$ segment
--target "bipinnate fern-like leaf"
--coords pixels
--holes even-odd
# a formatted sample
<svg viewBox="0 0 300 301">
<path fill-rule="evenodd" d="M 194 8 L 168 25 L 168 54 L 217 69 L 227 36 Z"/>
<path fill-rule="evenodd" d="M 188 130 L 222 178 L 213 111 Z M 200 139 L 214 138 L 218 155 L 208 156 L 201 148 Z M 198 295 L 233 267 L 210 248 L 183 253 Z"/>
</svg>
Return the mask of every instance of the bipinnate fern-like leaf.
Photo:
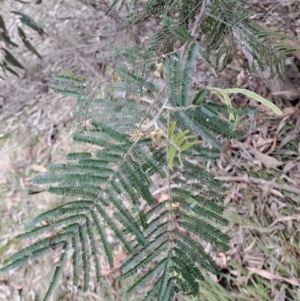
<svg viewBox="0 0 300 301">
<path fill-rule="evenodd" d="M 202 89 L 194 93 L 191 89 L 195 62 L 199 53 L 207 64 L 217 72 L 222 70 L 233 60 L 233 42 L 247 49 L 253 58 L 253 65 L 263 69 L 265 63 L 269 64 L 271 70 L 283 75 L 286 56 L 293 50 L 283 46 L 273 49 L 269 46 L 266 33 L 259 30 L 250 20 L 244 1 L 149 0 L 141 10 L 138 1 L 113 0 L 110 10 L 115 8 L 122 9 L 127 2 L 132 13 L 127 17 L 128 24 L 140 22 L 149 17 L 161 18 L 160 26 L 143 52 L 132 46 L 118 53 L 139 66 L 132 72 L 124 65 L 120 65 L 115 69 L 116 80 L 111 85 L 112 91 L 108 97 L 96 98 L 96 88 L 88 89 L 84 78 L 75 76 L 72 72 L 60 71 L 50 87 L 58 93 L 77 98 L 77 130 L 73 137 L 75 141 L 92 146 L 93 152 L 71 152 L 67 157 L 67 162 L 51 164 L 46 174 L 36 176 L 32 182 L 41 185 L 47 185 L 47 192 L 74 198 L 65 203 L 38 215 L 25 226 L 25 232 L 19 235 L 19 239 L 36 239 L 29 246 L 18 251 L 5 261 L 1 271 L 5 272 L 23 265 L 29 260 L 55 251 L 60 256 L 44 300 L 49 299 L 63 272 L 66 261 L 70 258 L 73 271 L 73 287 L 75 291 L 82 283 L 83 291 L 88 290 L 91 276 L 101 282 L 100 249 L 101 244 L 109 266 L 113 268 L 113 249 L 105 229 L 110 228 L 127 253 L 127 257 L 121 264 L 121 280 L 135 275 L 135 281 L 128 291 L 132 292 L 140 287 L 145 289 L 144 300 L 170 301 L 178 294 L 197 295 L 199 291 L 199 281 L 205 281 L 202 271 L 206 270 L 216 275 L 218 268 L 210 255 L 205 251 L 204 243 L 210 243 L 225 252 L 228 248 L 229 237 L 220 230 L 219 226 L 227 225 L 228 221 L 223 217 L 222 198 L 224 187 L 208 172 L 199 166 L 198 162 L 217 158 L 222 144 L 217 137 L 239 138 L 243 135 L 231 124 L 220 117 L 219 113 L 229 114 L 229 121 L 237 121 L 239 116 L 254 109 L 237 109 L 232 106 L 228 97 L 224 97 L 225 103 L 220 105 L 206 101 L 210 90 Z M 159 61 L 160 68 L 159 77 L 165 80 L 165 86 L 158 86 L 138 76 Z M 159 202 L 153 189 L 153 181 L 158 174 L 164 183 L 167 199 Z"/>
<path fill-rule="evenodd" d="M 182 292 L 186 294 L 195 295 L 199 292 L 199 281 L 204 279 L 201 271 L 204 269 L 217 274 L 218 268 L 203 246 L 205 240 L 223 251 L 228 249 L 228 236 L 219 230 L 218 225 L 227 225 L 227 220 L 222 217 L 223 209 L 220 203 L 224 189 L 214 176 L 200 167 L 197 160 L 206 160 L 218 157 L 220 144 L 216 136 L 221 135 L 233 138 L 241 136 L 240 132 L 232 130 L 229 124 L 219 118 L 218 112 L 226 112 L 224 105 L 218 106 L 204 101 L 199 91 L 196 95 L 197 102 L 191 90 L 191 76 L 199 50 L 197 44 L 192 44 L 188 52 L 187 58 L 183 63 L 178 55 L 167 59 L 164 64 L 166 87 L 158 87 L 138 77 L 122 66 L 117 71 L 122 81 L 114 84 L 113 88 L 127 93 L 126 98 L 110 97 L 90 100 L 91 125 L 83 128 L 79 124 L 79 131 L 74 134 L 74 140 L 98 147 L 94 152 L 72 152 L 67 157 L 67 162 L 51 164 L 48 173 L 36 176 L 33 181 L 38 184 L 47 184 L 49 192 L 59 195 L 72 196 L 73 200 L 40 214 L 26 225 L 26 232 L 18 236 L 23 239 L 33 237 L 36 241 L 13 255 L 5 262 L 4 271 L 23 265 L 28 259 L 41 256 L 52 251 L 60 251 L 60 259 L 44 300 L 48 300 L 61 274 L 69 252 L 73 252 L 71 257 L 73 272 L 73 286 L 75 290 L 81 282 L 84 291 L 88 289 L 90 277 L 95 274 L 96 280 L 101 282 L 101 269 L 99 257 L 99 241 L 101 243 L 109 265 L 113 267 L 113 251 L 106 232 L 108 226 L 129 255 L 121 265 L 122 279 L 139 274 L 129 293 L 142 286 L 150 288 L 145 293 L 144 300 L 172 300 L 175 295 Z M 78 88 L 77 98 L 90 97 L 82 83 L 76 87 L 79 79 L 69 74 L 61 74 L 56 78 L 55 89 L 59 86 L 61 91 L 74 91 Z M 151 189 L 154 175 L 159 175 L 165 182 L 168 199 L 158 203 Z M 170 167 L 170 146 L 180 152 L 180 158 L 174 155 Z M 152 287 L 148 286 L 149 280 L 155 279 Z M 147 270 L 144 274 L 140 275 L 142 268 Z M 44 239 L 45 232 L 52 234 Z M 204 148 L 203 142 L 210 146 Z"/>
</svg>

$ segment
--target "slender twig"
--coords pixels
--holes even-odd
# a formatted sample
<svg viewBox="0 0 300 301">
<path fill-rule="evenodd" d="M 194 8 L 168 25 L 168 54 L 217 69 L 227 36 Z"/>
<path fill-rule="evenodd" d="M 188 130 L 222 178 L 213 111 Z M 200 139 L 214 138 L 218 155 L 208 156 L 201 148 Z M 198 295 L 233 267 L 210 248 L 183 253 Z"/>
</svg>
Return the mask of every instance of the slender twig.
<svg viewBox="0 0 300 301">
<path fill-rule="evenodd" d="M 158 189 L 153 192 L 152 193 L 153 197 L 155 195 L 157 195 L 165 191 L 166 190 L 168 190 L 170 188 L 176 188 L 181 186 L 177 184 L 172 184 L 170 185 L 169 185 L 162 187 Z"/>
<path fill-rule="evenodd" d="M 145 130 L 143 131 L 145 131 L 153 126 L 154 126 L 155 130 L 158 130 L 159 128 L 157 122 L 161 115 L 164 111 L 165 110 L 165 106 L 168 102 L 168 98 L 167 98 L 164 103 L 160 109 L 154 117 L 151 122 L 150 126 Z M 159 92 L 159 96 L 165 88 L 167 86 L 165 85 L 162 89 L 160 93 Z M 153 102 L 153 106 L 154 104 L 156 102 Z M 143 123 L 142 121 L 141 124 Z"/>
<path fill-rule="evenodd" d="M 142 63 L 151 62 L 151 61 L 155 62 L 153 61 L 158 61 L 163 58 L 165 58 L 170 55 L 173 54 L 174 54 L 182 49 L 183 46 L 177 49 L 167 53 L 163 53 L 163 54 L 157 57 L 144 60 L 138 61 L 136 62 L 137 64 Z"/>
<path fill-rule="evenodd" d="M 283 190 L 300 195 L 300 189 L 295 187 L 293 187 L 287 184 L 279 184 L 268 181 L 259 178 L 249 177 L 248 175 L 244 175 L 242 176 L 228 176 L 230 177 L 225 176 L 217 177 L 217 179 L 221 181 L 232 182 L 242 182 L 251 184 L 255 184 L 264 186 L 268 186 L 276 189 Z"/>
<path fill-rule="evenodd" d="M 206 12 L 207 0 L 203 0 L 202 3 L 201 11 L 200 12 L 195 22 L 194 23 L 193 30 L 192 28 L 191 34 L 194 38 L 200 25 Z"/>
<path fill-rule="evenodd" d="M 170 231 L 169 236 L 171 244 L 172 244 L 172 240 L 173 222 L 173 215 L 172 198 L 171 180 L 171 173 L 169 168 L 167 168 L 167 176 L 168 194 L 168 199 L 170 214 L 170 222 L 171 220 L 170 227 Z M 170 127 L 170 113 L 168 110 L 168 117 L 167 121 L 168 131 Z M 169 161 L 170 156 L 169 158 L 168 144 L 167 147 L 167 165 Z M 172 247 L 171 245 L 170 250 Z"/>
<path fill-rule="evenodd" d="M 263 16 L 262 22 L 264 22 L 266 18 L 276 10 L 279 6 L 283 4 L 286 0 L 281 0 L 280 2 L 276 4 L 273 8 L 268 11 L 267 12 L 264 17 Z"/>
<path fill-rule="evenodd" d="M 287 216 L 283 216 L 276 218 L 276 220 L 272 222 L 269 226 L 270 228 L 275 226 L 277 223 L 281 222 L 285 222 L 293 220 L 298 220 L 296 221 L 300 220 L 300 214 L 295 214 L 293 215 Z"/>
<path fill-rule="evenodd" d="M 206 12 L 207 0 L 203 0 L 201 10 L 195 22 L 194 23 L 191 33 L 192 36 L 195 37 L 197 31 Z M 183 45 L 183 49 L 181 57 L 182 61 L 183 59 L 187 48 L 190 43 L 191 42 L 187 42 Z"/>
</svg>

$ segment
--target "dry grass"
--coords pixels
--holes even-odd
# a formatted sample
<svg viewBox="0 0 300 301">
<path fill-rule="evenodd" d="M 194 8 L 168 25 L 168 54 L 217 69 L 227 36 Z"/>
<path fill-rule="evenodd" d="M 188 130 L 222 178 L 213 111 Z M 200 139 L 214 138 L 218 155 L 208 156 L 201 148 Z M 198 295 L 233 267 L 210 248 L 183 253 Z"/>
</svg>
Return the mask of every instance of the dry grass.
<svg viewBox="0 0 300 301">
<path fill-rule="evenodd" d="M 215 165 L 210 164 L 206 167 L 220 176 L 229 189 L 225 199 L 226 213 L 231 222 L 225 231 L 231 235 L 231 248 L 225 255 L 207 244 L 207 248 L 218 263 L 222 274 L 217 277 L 207 274 L 207 281 L 201 284 L 199 296 L 195 298 L 181 298 L 187 301 L 198 300 L 209 301 L 246 300 L 271 301 L 300 300 L 300 280 L 299 269 L 300 249 L 299 242 L 300 198 L 297 190 L 300 186 L 300 119 L 299 105 L 290 105 L 282 118 L 260 114 L 244 121 L 243 126 L 247 134 L 244 141 L 231 143 L 224 140 L 224 153 Z M 0 118 L 0 156 L 1 160 L 0 179 L 0 261 L 26 245 L 29 241 L 18 241 L 13 238 L 21 232 L 25 223 L 37 214 L 65 200 L 48 194 L 27 195 L 27 190 L 31 188 L 30 179 L 36 174 L 44 171 L 48 163 L 64 160 L 66 154 L 82 146 L 73 143 L 71 137 L 76 125 L 75 116 L 76 108 L 74 100 L 56 95 L 46 89 L 52 77 L 59 69 L 71 70 L 98 83 L 108 78 L 103 72 L 106 66 L 103 57 L 108 44 L 114 40 L 121 44 L 126 39 L 126 31 L 117 30 L 122 23 L 82 6 L 77 0 L 58 1 L 53 8 L 50 0 L 38 6 L 22 6 L 23 12 L 30 13 L 49 35 L 42 38 L 36 35 L 33 42 L 43 57 L 42 61 L 25 52 L 24 60 L 27 70 L 20 79 L 13 78 L 0 82 L 1 93 L 5 98 Z M 53 271 L 53 264 L 57 259 L 57 253 L 29 263 L 25 268 L 0 276 L 0 301 L 41 300 Z M 117 282 L 118 271 L 105 273 L 100 286 L 92 281 L 89 292 L 84 293 L 80 290 L 72 295 L 69 264 L 68 266 L 52 300 L 139 300 L 143 292 L 130 297 L 124 293 L 130 284 Z M 115 254 L 117 258 L 122 256 L 122 250 L 116 245 Z M 226 77 L 221 77 L 222 85 L 228 84 Z M 231 78 L 235 84 L 238 79 L 232 72 Z M 107 266 L 103 258 L 102 265 Z"/>
</svg>

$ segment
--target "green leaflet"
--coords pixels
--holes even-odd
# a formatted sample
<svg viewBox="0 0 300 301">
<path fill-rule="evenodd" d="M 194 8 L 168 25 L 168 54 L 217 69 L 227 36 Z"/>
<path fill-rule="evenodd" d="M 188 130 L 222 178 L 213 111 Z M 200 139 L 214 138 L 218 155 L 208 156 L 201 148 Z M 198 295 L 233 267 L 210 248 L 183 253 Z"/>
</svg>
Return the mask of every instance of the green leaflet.
<svg viewBox="0 0 300 301">
<path fill-rule="evenodd" d="M 234 94 L 239 93 L 243 94 L 249 97 L 254 99 L 259 102 L 265 105 L 277 114 L 280 115 L 282 114 L 282 111 L 275 105 L 270 101 L 251 91 L 244 89 L 236 88 L 232 89 L 210 88 L 211 92 L 215 94 L 226 104 L 228 113 L 229 113 L 229 122 L 232 123 L 233 127 L 231 128 L 235 129 L 237 126 L 240 119 L 240 117 L 235 110 L 233 106 L 229 97 L 230 94 Z"/>
<path fill-rule="evenodd" d="M 9 35 L 9 34 L 5 25 L 5 23 L 2 16 L 0 14 L 0 38 L 1 38 L 7 43 L 14 47 L 18 47 L 18 45 L 11 41 Z"/>
<path fill-rule="evenodd" d="M 251 91 L 244 89 L 236 88 L 234 89 L 223 89 L 224 93 L 228 94 L 232 94 L 239 93 L 243 94 L 251 98 L 252 98 L 268 107 L 269 108 L 278 115 L 282 115 L 282 111 L 275 105 L 270 101 Z"/>
<path fill-rule="evenodd" d="M 9 51 L 4 48 L 1 49 L 4 51 L 4 55 L 5 61 L 18 68 L 23 69 L 25 68 L 19 63 L 19 62 Z M 7 65 L 6 68 L 7 69 L 8 69 Z"/>
<path fill-rule="evenodd" d="M 24 31 L 19 27 L 18 26 L 18 31 L 19 35 L 22 40 L 23 43 L 27 48 L 29 50 L 41 59 L 42 57 L 40 55 L 30 42 L 29 42 L 27 37 Z"/>
<path fill-rule="evenodd" d="M 210 90 L 206 89 L 200 89 L 197 93 L 192 102 L 192 104 L 197 105 L 201 105 L 204 101 L 209 95 L 210 94 Z"/>
<path fill-rule="evenodd" d="M 15 11 L 10 11 L 13 13 L 20 16 L 20 21 L 24 24 L 36 31 L 40 34 L 44 33 L 43 32 L 43 29 L 37 25 L 37 23 L 29 16 L 19 12 Z"/>
<path fill-rule="evenodd" d="M 7 30 L 2 16 L 0 14 L 0 28 L 1 28 L 3 33 L 8 36 L 8 31 Z"/>
<path fill-rule="evenodd" d="M 195 140 L 195 139 L 193 135 L 187 135 L 189 132 L 189 130 L 185 130 L 180 133 L 176 135 L 174 135 L 174 133 L 176 125 L 176 121 L 173 121 L 168 131 L 168 144 L 167 148 L 168 156 L 168 165 L 169 169 L 173 170 L 173 163 L 176 156 L 177 156 L 180 163 L 180 166 L 184 166 L 181 157 L 181 153 L 194 145 L 200 144 L 202 142 Z M 194 141 L 189 142 L 189 139 L 193 139 Z"/>
</svg>

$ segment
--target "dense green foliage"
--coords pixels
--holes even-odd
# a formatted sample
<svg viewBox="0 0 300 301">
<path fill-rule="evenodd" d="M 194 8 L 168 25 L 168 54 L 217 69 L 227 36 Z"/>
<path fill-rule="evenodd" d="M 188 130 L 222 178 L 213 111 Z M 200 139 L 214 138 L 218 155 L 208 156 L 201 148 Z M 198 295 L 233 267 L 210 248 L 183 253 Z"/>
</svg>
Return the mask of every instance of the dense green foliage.
<svg viewBox="0 0 300 301">
<path fill-rule="evenodd" d="M 218 158 L 221 147 L 218 135 L 239 140 L 243 135 L 231 123 L 220 117 L 220 113 L 236 116 L 250 111 L 222 104 L 208 102 L 209 89 L 192 90 L 192 76 L 199 56 L 217 72 L 223 69 L 231 60 L 234 40 L 233 31 L 238 31 L 248 43 L 256 43 L 252 54 L 262 68 L 266 64 L 265 57 L 269 57 L 268 63 L 280 74 L 284 71 L 285 50 L 272 49 L 251 21 L 242 1 L 188 1 L 172 0 L 167 1 L 149 0 L 145 9 L 140 9 L 139 1 L 133 0 L 129 3 L 132 12 L 128 17 L 128 25 L 145 20 L 152 16 L 161 18 L 161 25 L 146 48 L 140 49 L 134 46 L 116 50 L 116 55 L 124 58 L 135 68 L 131 72 L 126 64 L 120 65 L 116 70 L 116 80 L 111 83 L 111 91 L 106 98 L 97 98 L 86 86 L 85 79 L 66 72 L 57 75 L 51 87 L 56 92 L 76 97 L 78 102 L 78 127 L 73 140 L 96 146 L 97 151 L 70 153 L 66 163 L 50 164 L 48 173 L 34 178 L 35 184 L 49 184 L 47 191 L 59 195 L 72 196 L 73 200 L 39 215 L 26 225 L 26 231 L 19 238 L 37 237 L 36 242 L 7 259 L 2 272 L 24 264 L 30 258 L 39 257 L 53 250 L 61 250 L 60 260 L 44 300 L 48 300 L 62 272 L 68 254 L 72 249 L 73 283 L 75 289 L 83 280 L 83 289 L 87 291 L 93 264 L 97 280 L 101 281 L 98 243 L 100 237 L 109 265 L 113 267 L 113 253 L 104 228 L 110 227 L 129 255 L 121 265 L 122 279 L 138 274 L 142 267 L 147 267 L 147 272 L 138 278 L 129 291 L 134 291 L 137 287 L 146 285 L 154 278 L 154 286 L 150 286 L 144 300 L 171 300 L 177 294 L 197 295 L 203 269 L 217 275 L 218 267 L 203 247 L 203 241 L 209 242 L 224 252 L 228 249 L 229 237 L 220 230 L 219 225 L 224 226 L 229 222 L 222 217 L 222 196 L 225 188 L 208 172 L 200 167 L 199 162 Z M 165 182 L 168 199 L 157 203 L 152 189 L 154 176 L 158 176 Z M 158 84 L 143 79 L 155 70 L 157 75 L 163 78 Z M 126 2 L 115 0 L 112 6 L 122 8 Z M 51 230 L 53 234 L 48 238 L 42 236 Z"/>
</svg>

